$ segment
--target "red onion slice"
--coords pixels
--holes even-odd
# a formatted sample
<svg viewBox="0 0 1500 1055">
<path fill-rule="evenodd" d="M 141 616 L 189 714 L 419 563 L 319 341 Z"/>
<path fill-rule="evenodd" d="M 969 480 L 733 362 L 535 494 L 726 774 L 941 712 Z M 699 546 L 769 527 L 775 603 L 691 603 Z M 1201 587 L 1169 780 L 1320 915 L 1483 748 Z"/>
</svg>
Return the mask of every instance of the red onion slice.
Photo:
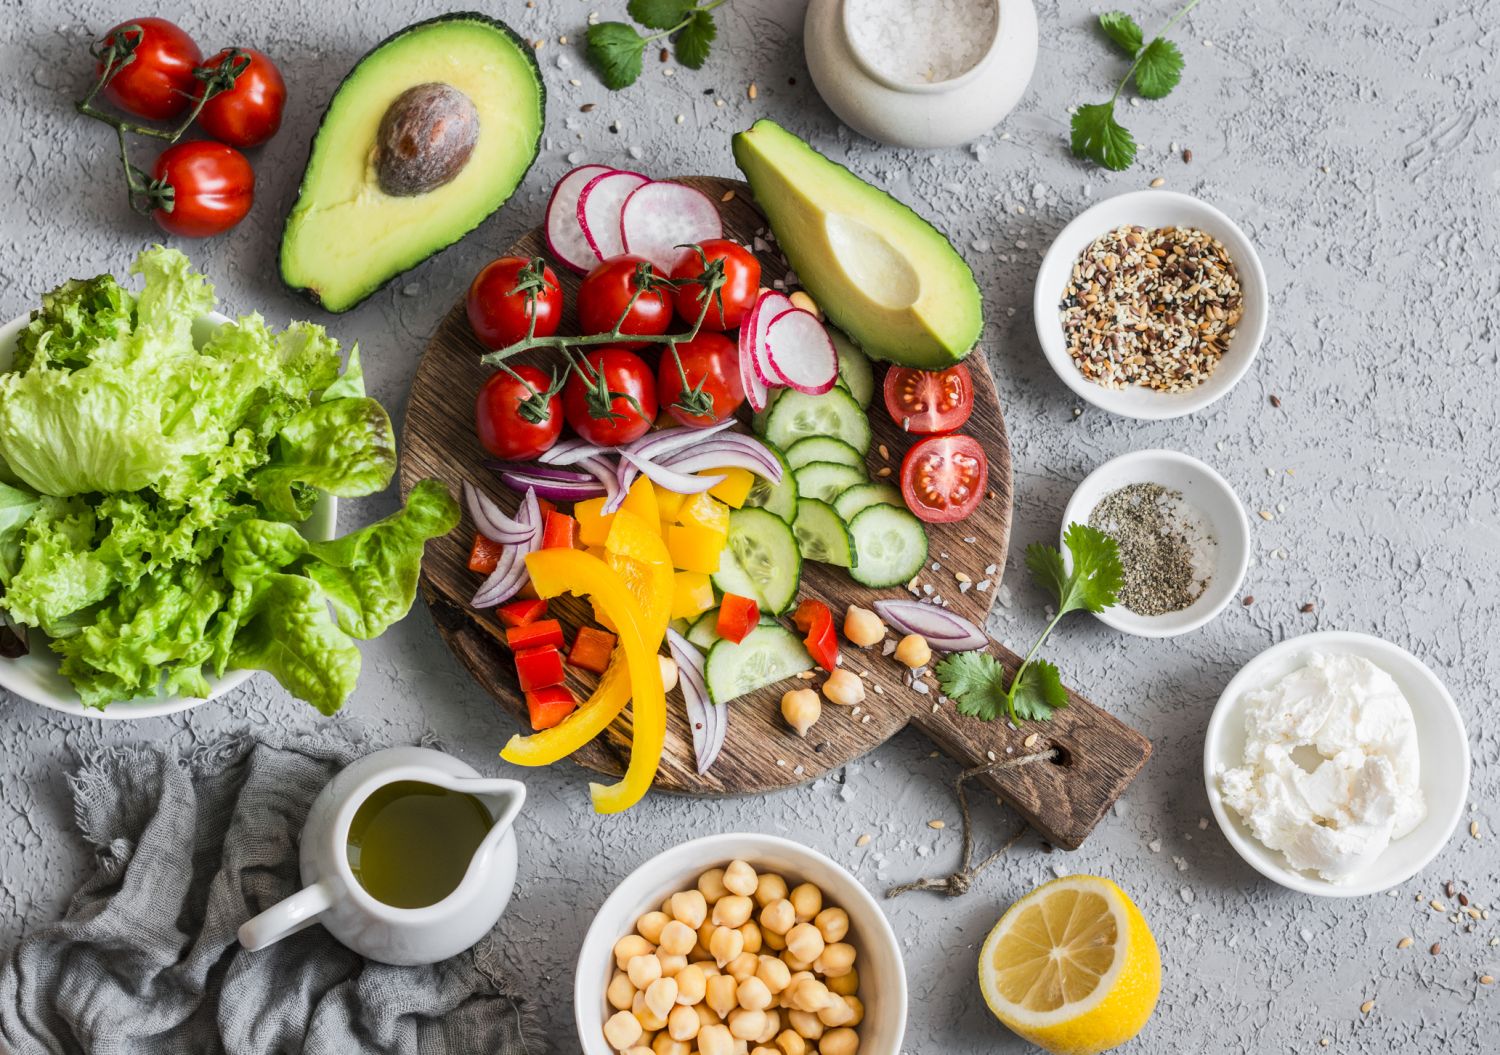
<svg viewBox="0 0 1500 1055">
<path fill-rule="evenodd" d="M 506 516 L 495 502 L 467 481 L 463 481 L 461 488 L 466 507 L 478 531 L 490 541 L 506 545 L 523 541 L 530 536 L 529 528 L 520 520 Z"/>
<path fill-rule="evenodd" d="M 765 445 L 753 437 L 742 434 L 727 434 L 662 459 L 661 464 L 682 472 L 694 472 L 706 469 L 737 467 L 748 469 L 776 484 L 782 480 L 782 464 Z"/>
<path fill-rule="evenodd" d="M 560 441 L 536 458 L 537 462 L 544 465 L 563 466 L 573 465 L 585 459 L 606 453 L 608 449 L 577 438 Z"/>
<path fill-rule="evenodd" d="M 516 522 L 527 527 L 528 533 L 524 541 L 506 546 L 494 570 L 476 592 L 470 604 L 477 609 L 493 607 L 514 597 L 529 579 L 524 558 L 540 547 L 543 533 L 543 520 L 535 489 L 526 491 Z"/>
<path fill-rule="evenodd" d="M 970 651 L 986 647 L 988 639 L 984 632 L 967 619 L 937 605 L 911 600 L 877 600 L 873 607 L 885 621 L 904 634 L 916 634 L 925 638 L 931 647 L 940 651 L 957 652 Z"/>
<path fill-rule="evenodd" d="M 698 773 L 702 775 L 710 768 L 722 750 L 727 732 L 728 715 L 728 703 L 712 704 L 706 686 L 705 663 L 702 653 L 675 630 L 669 628 L 666 636 L 669 649 L 679 668 L 679 682 L 682 688 L 686 712 L 690 724 Z"/>
<path fill-rule="evenodd" d="M 725 476 L 699 476 L 662 465 L 623 450 L 620 456 L 654 483 L 677 494 L 689 495 L 702 493 L 723 482 Z M 723 466 L 707 466 L 711 468 L 718 468 Z"/>
</svg>

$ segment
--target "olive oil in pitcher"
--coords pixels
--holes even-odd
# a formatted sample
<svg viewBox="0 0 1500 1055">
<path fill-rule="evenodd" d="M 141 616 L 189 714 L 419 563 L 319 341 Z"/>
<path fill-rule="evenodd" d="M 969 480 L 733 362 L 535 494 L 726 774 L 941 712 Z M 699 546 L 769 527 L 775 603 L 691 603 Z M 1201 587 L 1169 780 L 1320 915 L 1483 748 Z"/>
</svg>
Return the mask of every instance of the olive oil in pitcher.
<svg viewBox="0 0 1500 1055">
<path fill-rule="evenodd" d="M 434 905 L 453 892 L 462 880 L 475 853 L 494 825 L 486 806 L 475 796 L 416 781 L 397 781 L 376 789 L 359 807 L 349 827 L 347 850 L 349 867 L 362 887 L 373 897 L 390 907 L 411 909 Z"/>
</svg>

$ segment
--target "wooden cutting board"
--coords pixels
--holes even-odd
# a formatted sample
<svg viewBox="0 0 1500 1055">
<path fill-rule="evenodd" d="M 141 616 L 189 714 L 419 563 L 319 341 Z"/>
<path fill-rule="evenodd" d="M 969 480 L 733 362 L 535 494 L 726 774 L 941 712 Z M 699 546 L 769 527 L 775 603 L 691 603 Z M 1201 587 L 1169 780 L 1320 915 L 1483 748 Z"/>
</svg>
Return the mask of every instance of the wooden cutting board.
<svg viewBox="0 0 1500 1055">
<path fill-rule="evenodd" d="M 809 683 L 790 680 L 733 702 L 725 749 L 708 774 L 698 776 L 680 692 L 670 693 L 666 749 L 655 788 L 691 795 L 761 794 L 814 780 L 867 753 L 912 723 L 965 768 L 1055 747 L 1057 759 L 986 776 L 987 784 L 1057 847 L 1077 848 L 1151 755 L 1151 742 L 1075 693 L 1053 720 L 1013 730 L 1006 724 L 960 717 L 951 703 L 939 703 L 934 677 L 925 695 L 908 686 L 904 668 L 877 648 L 861 650 L 844 643 L 844 665 L 867 676 L 868 697 L 859 711 L 829 705 L 804 740 L 789 729 L 779 715 L 779 700 L 785 689 Z M 405 420 L 400 478 L 403 495 L 424 477 L 442 478 L 456 493 L 463 479 L 479 485 L 509 511 L 518 503 L 484 465 L 474 426 L 475 395 L 491 371 L 478 362 L 485 349 L 472 337 L 462 301 L 443 320 L 419 363 Z M 965 430 L 980 440 L 990 460 L 988 495 L 973 515 L 959 523 L 929 525 L 929 564 L 918 577 L 918 594 L 942 597 L 952 609 L 983 627 L 1005 565 L 1012 504 L 1011 458 L 1004 422 L 986 357 L 980 352 L 967 360 L 975 382 L 975 410 Z M 460 529 L 427 546 L 421 588 L 445 641 L 485 689 L 525 726 L 526 708 L 515 681 L 512 656 L 492 612 L 476 612 L 467 605 L 481 579 L 465 567 L 474 526 L 466 518 Z M 680 179 L 720 200 L 726 237 L 762 248 L 766 225 L 742 182 L 710 177 Z M 840 620 L 846 605 L 904 595 L 900 588 L 876 591 L 858 585 L 842 570 L 807 561 L 799 593 L 826 601 Z M 895 478 L 910 441 L 883 411 L 878 391 L 869 416 L 875 437 L 867 464 L 872 479 Z M 588 769 L 618 776 L 628 760 L 631 730 L 629 710 L 608 731 L 572 757 Z M 579 278 L 557 267 L 566 295 L 563 333 L 576 332 L 574 304 Z M 543 234 L 536 228 L 507 252 L 523 256 L 547 255 Z M 760 252 L 765 285 L 783 278 L 788 268 L 774 250 Z M 568 597 L 552 605 L 567 626 L 586 618 L 584 603 Z M 569 670 L 574 690 L 586 697 L 594 678 Z M 1014 671 L 1019 657 L 993 644 L 992 650 Z M 966 575 L 972 586 L 963 592 L 958 574 Z M 877 387 L 884 367 L 876 365 Z"/>
</svg>

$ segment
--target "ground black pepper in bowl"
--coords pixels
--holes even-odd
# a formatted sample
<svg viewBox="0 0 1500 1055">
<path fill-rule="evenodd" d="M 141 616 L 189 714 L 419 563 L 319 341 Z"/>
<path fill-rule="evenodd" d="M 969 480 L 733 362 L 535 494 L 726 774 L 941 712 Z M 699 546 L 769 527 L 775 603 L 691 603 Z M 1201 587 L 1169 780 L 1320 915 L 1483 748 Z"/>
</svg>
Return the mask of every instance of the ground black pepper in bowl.
<svg viewBox="0 0 1500 1055">
<path fill-rule="evenodd" d="M 1217 543 L 1207 519 L 1177 491 L 1155 483 L 1143 482 L 1121 487 L 1102 498 L 1089 515 L 1089 525 L 1116 539 L 1125 576 L 1117 602 L 1140 616 L 1155 616 L 1183 610 L 1202 597 L 1211 580 Z"/>
</svg>

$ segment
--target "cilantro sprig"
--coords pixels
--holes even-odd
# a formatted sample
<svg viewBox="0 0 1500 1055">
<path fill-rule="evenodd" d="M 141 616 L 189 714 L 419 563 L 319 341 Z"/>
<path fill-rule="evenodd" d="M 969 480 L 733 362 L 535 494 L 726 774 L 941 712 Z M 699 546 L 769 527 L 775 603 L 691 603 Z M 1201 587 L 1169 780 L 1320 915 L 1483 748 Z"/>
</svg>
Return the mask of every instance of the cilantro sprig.
<svg viewBox="0 0 1500 1055">
<path fill-rule="evenodd" d="M 988 721 L 1006 714 L 1012 722 L 1049 720 L 1055 711 L 1067 706 L 1068 696 L 1056 665 L 1036 655 L 1062 617 L 1075 610 L 1086 610 L 1097 613 L 1114 604 L 1124 578 L 1116 541 L 1096 528 L 1072 522 L 1065 533 L 1064 541 L 1072 558 L 1072 571 L 1067 570 L 1060 550 L 1039 542 L 1027 547 L 1025 562 L 1035 581 L 1056 599 L 1055 615 L 1025 657 L 1007 688 L 1007 670 L 993 655 L 981 651 L 952 653 L 935 667 L 942 693 L 955 701 L 958 713 Z"/>
<path fill-rule="evenodd" d="M 1134 78 L 1136 89 L 1142 97 L 1155 100 L 1166 97 L 1181 81 L 1184 59 L 1176 44 L 1166 38 L 1166 34 L 1201 1 L 1189 0 L 1148 43 L 1141 28 L 1129 14 L 1112 10 L 1099 16 L 1100 28 L 1121 50 L 1134 59 L 1107 102 L 1077 106 L 1071 120 L 1071 149 L 1074 154 L 1116 171 L 1127 169 L 1135 160 L 1137 148 L 1134 136 L 1115 119 L 1115 104 L 1122 90 Z"/>
<path fill-rule="evenodd" d="M 587 56 L 609 89 L 620 90 L 634 83 L 642 73 L 643 55 L 648 44 L 667 38 L 673 39 L 677 61 L 684 67 L 699 70 L 707 61 L 717 30 L 712 11 L 727 0 L 629 0 L 628 13 L 638 23 L 657 32 L 644 36 L 631 24 L 615 21 L 591 25 L 587 32 Z"/>
</svg>

